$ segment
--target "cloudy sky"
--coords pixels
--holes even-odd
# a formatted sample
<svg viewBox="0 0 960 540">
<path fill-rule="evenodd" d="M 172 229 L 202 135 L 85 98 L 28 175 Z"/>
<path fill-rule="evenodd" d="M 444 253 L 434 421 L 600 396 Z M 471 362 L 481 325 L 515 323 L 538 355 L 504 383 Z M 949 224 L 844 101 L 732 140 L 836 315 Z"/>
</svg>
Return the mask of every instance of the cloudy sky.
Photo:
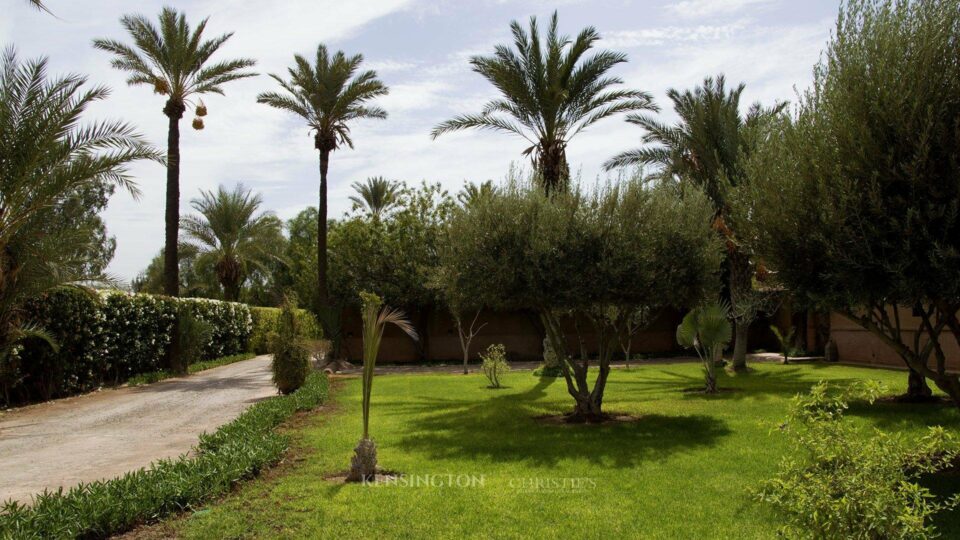
<svg viewBox="0 0 960 540">
<path fill-rule="evenodd" d="M 352 182 L 376 175 L 413 182 L 440 182 L 454 192 L 466 181 L 501 180 L 512 162 L 523 163 L 523 141 L 499 134 L 473 132 L 448 135 L 432 142 L 428 133 L 434 125 L 458 113 L 473 112 L 494 95 L 492 87 L 469 69 L 469 56 L 489 53 L 495 44 L 509 42 L 508 22 L 536 15 L 543 19 L 558 8 L 562 31 L 572 34 L 591 24 L 603 35 L 602 47 L 625 51 L 630 61 L 616 70 L 629 87 L 651 91 L 663 108 L 667 88 L 689 88 L 709 75 L 724 73 L 731 82 L 746 82 L 745 102 L 790 100 L 810 83 L 812 67 L 829 36 L 840 0 L 432 0 L 286 0 L 271 3 L 254 0 L 91 0 L 45 0 L 55 17 L 30 9 L 25 0 L 4 0 L 4 14 L 0 22 L 0 44 L 14 44 L 22 57 L 49 56 L 53 73 L 77 72 L 113 89 L 112 97 L 92 110 L 91 117 L 118 117 L 134 123 L 153 143 L 165 149 L 167 122 L 161 111 L 164 99 L 145 87 L 126 87 L 123 75 L 109 67 L 109 56 L 90 47 L 92 38 L 105 37 L 128 41 L 117 20 L 123 13 L 136 12 L 155 16 L 165 3 L 185 11 L 192 22 L 209 15 L 208 34 L 235 32 L 220 56 L 256 58 L 258 73 L 284 73 L 295 52 L 310 56 L 321 42 L 350 54 L 363 52 L 368 68 L 375 68 L 392 91 L 378 103 L 390 113 L 386 121 L 362 121 L 353 128 L 356 149 L 335 151 L 330 168 L 330 204 L 333 217 L 347 211 Z M 190 130 L 187 116 L 182 127 L 182 212 L 201 190 L 242 182 L 263 194 L 267 207 L 286 219 L 317 200 L 317 157 L 306 128 L 298 119 L 255 102 L 256 93 L 273 88 L 272 80 L 263 75 L 227 85 L 227 95 L 204 98 L 209 110 L 204 131 Z M 119 246 L 110 270 L 126 280 L 135 276 L 162 246 L 165 172 L 161 165 L 144 163 L 132 169 L 144 194 L 139 201 L 119 192 L 111 201 L 104 217 Z M 636 146 L 641 132 L 618 118 L 601 122 L 576 138 L 568 150 L 571 167 L 588 180 L 602 174 L 600 164 L 614 153 Z M 674 116 L 666 109 L 662 116 L 669 121 Z"/>
</svg>

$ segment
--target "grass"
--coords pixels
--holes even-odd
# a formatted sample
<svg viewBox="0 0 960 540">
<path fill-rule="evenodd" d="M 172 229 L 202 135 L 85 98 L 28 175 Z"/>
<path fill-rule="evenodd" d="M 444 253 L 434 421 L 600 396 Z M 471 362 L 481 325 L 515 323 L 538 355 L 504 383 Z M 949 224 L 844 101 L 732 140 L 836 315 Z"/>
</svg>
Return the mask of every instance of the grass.
<svg viewBox="0 0 960 540">
<path fill-rule="evenodd" d="M 293 433 L 298 460 L 283 467 L 285 473 L 247 483 L 224 500 L 162 525 L 163 534 L 192 538 L 411 538 L 522 537 L 771 538 L 779 523 L 776 515 L 751 499 L 751 491 L 773 474 L 781 457 L 791 451 L 786 437 L 775 428 L 784 418 L 789 399 L 822 378 L 844 383 L 859 379 L 877 379 L 902 392 L 906 378 L 903 372 L 821 364 L 789 365 L 759 364 L 747 375 L 719 374 L 719 386 L 731 390 L 712 397 L 683 391 L 703 384 L 696 364 L 644 365 L 612 373 L 607 391 L 606 410 L 641 416 L 637 422 L 605 425 L 552 425 L 536 421 L 535 416 L 566 411 L 571 406 L 562 379 L 539 379 L 524 371 L 505 376 L 505 389 L 489 390 L 482 375 L 395 375 L 378 377 L 374 382 L 371 429 L 379 448 L 380 466 L 412 475 L 437 475 L 442 485 L 453 474 L 453 485 L 424 486 L 335 484 L 323 477 L 345 470 L 360 433 L 360 383 L 355 378 L 338 382 L 332 394 L 333 408 L 304 420 Z M 952 429 L 960 428 L 960 414 L 952 407 L 881 403 L 852 406 L 848 419 L 885 429 L 919 433 L 927 425 L 940 424 Z M 946 537 L 960 536 L 960 516 L 939 516 L 938 526 Z M 951 477 L 936 487 L 944 491 L 960 491 L 960 478 Z M 481 478 L 482 485 L 457 487 L 458 474 Z"/>
<path fill-rule="evenodd" d="M 240 354 L 226 356 L 195 363 L 188 366 L 188 373 L 192 374 L 214 368 L 250 359 L 256 356 L 254 353 L 238 353 Z M 127 385 L 132 386 L 139 386 L 153 383 L 177 376 L 171 370 L 160 370 L 136 375 L 127 380 Z"/>
</svg>

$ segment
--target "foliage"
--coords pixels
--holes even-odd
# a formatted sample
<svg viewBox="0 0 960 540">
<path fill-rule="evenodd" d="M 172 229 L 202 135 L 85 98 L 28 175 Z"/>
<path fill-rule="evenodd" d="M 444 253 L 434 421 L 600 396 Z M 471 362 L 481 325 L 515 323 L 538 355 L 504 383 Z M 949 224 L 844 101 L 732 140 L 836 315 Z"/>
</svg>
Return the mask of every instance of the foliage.
<svg viewBox="0 0 960 540">
<path fill-rule="evenodd" d="M 323 374 L 312 374 L 303 387 L 292 395 L 273 398 L 254 404 L 237 418 L 211 434 L 202 435 L 195 453 L 157 461 L 146 468 L 127 473 L 118 478 L 79 485 L 67 491 L 47 492 L 37 495 L 30 506 L 8 501 L 0 512 L 0 538 L 103 538 L 122 533 L 142 524 L 195 507 L 227 492 L 240 481 L 256 476 L 265 468 L 279 461 L 289 445 L 288 438 L 275 432 L 277 426 L 296 412 L 311 410 L 327 398 L 328 382 Z"/>
<path fill-rule="evenodd" d="M 215 298 L 222 296 L 220 285 L 217 280 L 215 271 L 210 265 L 211 259 L 198 259 L 199 250 L 194 244 L 184 243 L 178 248 L 179 267 L 178 276 L 181 295 L 186 297 Z M 164 261 L 165 253 L 162 247 L 145 269 L 138 274 L 131 282 L 131 288 L 134 293 L 164 294 Z"/>
<path fill-rule="evenodd" d="M 262 196 L 244 188 L 243 184 L 237 184 L 231 192 L 220 186 L 216 192 L 201 190 L 201 197 L 192 200 L 191 205 L 199 215 L 189 215 L 181 218 L 181 229 L 194 244 L 198 253 L 196 265 L 213 270 L 219 283 L 222 287 L 224 299 L 231 301 L 239 300 L 242 286 L 252 274 L 268 275 L 273 269 L 271 264 L 278 259 L 284 244 L 281 221 L 270 212 L 257 213 L 262 205 Z"/>
<path fill-rule="evenodd" d="M 598 417 L 611 357 L 627 315 L 643 305 L 655 313 L 668 306 L 680 307 L 696 303 L 715 288 L 714 272 L 719 264 L 719 245 L 709 226 L 712 212 L 704 196 L 694 193 L 679 199 L 668 187 L 648 189 L 637 179 L 627 179 L 618 185 L 599 186 L 594 192 L 573 191 L 548 197 L 540 190 L 512 183 L 453 213 L 440 257 L 446 288 L 478 305 L 498 310 L 529 309 L 538 314 L 558 355 L 569 393 L 577 404 L 577 414 Z M 588 359 L 583 348 L 579 359 L 572 363 L 560 324 L 561 320 L 592 325 L 602 350 L 598 362 L 601 371 L 592 390 L 587 380 Z"/>
<path fill-rule="evenodd" d="M 280 308 L 260 307 L 250 307 L 252 327 L 248 344 L 249 350 L 257 354 L 264 354 L 269 352 L 269 333 L 275 332 L 280 314 Z M 307 340 L 319 340 L 323 338 L 322 331 L 314 315 L 305 309 L 297 309 L 296 314 L 296 324 L 303 338 Z"/>
<path fill-rule="evenodd" d="M 393 212 L 382 219 L 372 219 L 366 216 L 355 216 L 333 224 L 330 231 L 331 293 L 341 304 L 354 304 L 361 290 L 374 292 L 391 304 L 411 308 L 430 306 L 438 303 L 437 291 L 430 287 L 435 269 L 439 264 L 438 252 L 445 230 L 445 224 L 454 207 L 451 197 L 437 184 L 424 184 L 417 188 L 402 186 Z"/>
<path fill-rule="evenodd" d="M 127 85 L 149 85 L 155 94 L 167 97 L 162 113 L 169 118 L 168 132 L 164 256 L 164 294 L 179 296 L 179 209 L 180 141 L 179 122 L 194 97 L 206 94 L 223 94 L 223 84 L 257 75 L 246 70 L 256 64 L 253 60 L 245 58 L 214 62 L 212 58 L 233 34 L 227 33 L 205 41 L 203 34 L 209 19 L 203 19 L 192 30 L 184 14 L 170 7 L 164 7 L 159 14 L 157 26 L 143 15 L 125 15 L 119 21 L 134 42 L 132 46 L 113 39 L 94 39 L 94 48 L 111 53 L 111 66 L 128 74 Z M 201 101 L 195 105 L 197 117 L 193 122 L 194 129 L 203 129 L 204 121 L 199 117 L 208 115 L 207 106 Z"/>
<path fill-rule="evenodd" d="M 273 381 L 281 394 L 288 394 L 298 389 L 304 382 L 310 370 L 310 353 L 306 345 L 303 332 L 299 325 L 296 302 L 288 296 L 280 308 L 280 312 L 276 321 L 276 329 L 270 346 L 273 357 L 272 363 Z"/>
<path fill-rule="evenodd" d="M 114 187 L 119 186 L 136 196 L 139 192 L 128 176 L 127 165 L 140 159 L 158 159 L 157 153 L 127 124 L 115 121 L 81 122 L 87 107 L 105 98 L 109 91 L 103 87 L 84 88 L 86 78 L 78 75 L 50 78 L 47 74 L 47 59 L 20 62 L 13 49 L 7 49 L 0 60 L 0 194 L 0 370 L 7 380 L 2 386 L 9 388 L 17 370 L 19 342 L 26 338 L 42 335 L 41 328 L 31 328 L 26 320 L 30 311 L 23 308 L 29 300 L 59 285 L 103 278 L 100 272 L 107 254 L 98 244 L 104 240 L 102 223 L 94 213 L 104 205 Z"/>
<path fill-rule="evenodd" d="M 854 0 L 843 5 L 832 40 L 814 72 L 814 88 L 803 94 L 795 114 L 770 121 L 760 135 L 764 142 L 745 165 L 748 181 L 735 202 L 737 221 L 746 238 L 783 283 L 806 306 L 844 313 L 898 353 L 911 369 L 932 380 L 960 404 L 960 378 L 945 371 L 946 359 L 938 338 L 943 328 L 960 330 L 957 313 L 960 302 L 960 197 L 960 103 L 952 97 L 960 94 L 960 63 L 955 62 L 960 42 L 960 3 L 956 0 L 905 2 Z M 894 306 L 915 307 L 920 319 L 921 340 L 911 342 Z M 928 366 L 931 355 L 937 364 Z"/>
<path fill-rule="evenodd" d="M 497 389 L 501 388 L 501 378 L 510 371 L 510 367 L 506 359 L 506 352 L 505 347 L 501 344 L 495 344 L 489 346 L 486 352 L 481 355 L 482 364 L 481 368 L 485 376 L 489 382 L 489 388 Z"/>
<path fill-rule="evenodd" d="M 828 383 L 820 382 L 806 395 L 798 395 L 794 400 L 787 426 L 794 448 L 800 449 L 800 455 L 785 458 L 776 477 L 766 482 L 757 496 L 759 500 L 772 504 L 787 521 L 781 532 L 789 538 L 839 538 L 862 539 L 885 538 L 923 539 L 938 536 L 930 520 L 936 514 L 960 506 L 960 495 L 943 501 L 917 482 L 924 476 L 949 468 L 960 454 L 960 448 L 954 435 L 941 427 L 930 427 L 928 433 L 908 444 L 902 436 L 876 430 L 870 435 L 844 421 L 843 415 L 852 391 L 835 395 Z M 856 388 L 857 392 L 864 392 L 871 403 L 879 389 L 874 386 Z"/>
<path fill-rule="evenodd" d="M 715 303 L 695 308 L 686 314 L 676 331 L 677 342 L 684 347 L 694 349 L 700 358 L 704 369 L 706 388 L 706 393 L 713 393 L 717 392 L 715 369 L 722 359 L 723 350 L 729 343 L 732 337 L 732 328 L 728 319 L 729 315 L 729 307 L 723 303 Z"/>
<path fill-rule="evenodd" d="M 315 293 L 302 298 L 316 298 L 315 312 L 319 315 L 322 309 L 329 310 L 327 265 L 327 177 L 330 153 L 345 145 L 353 149 L 353 141 L 350 135 L 350 124 L 359 119 L 384 119 L 387 115 L 386 111 L 369 103 L 389 92 L 374 70 L 359 71 L 363 59 L 362 55 L 346 56 L 341 50 L 330 56 L 325 45 L 320 44 L 317 49 L 314 66 L 302 55 L 294 55 L 295 66 L 288 69 L 290 80 L 271 74 L 272 78 L 280 85 L 282 92 L 266 92 L 258 95 L 257 101 L 298 116 L 307 123 L 313 135 L 315 148 L 319 151 L 320 165 L 320 183 L 318 209 L 316 224 L 318 230 L 316 247 L 317 267 Z M 322 319 L 327 334 L 333 336 L 332 326 Z"/>
<path fill-rule="evenodd" d="M 213 331 L 211 324 L 201 319 L 187 305 L 179 304 L 177 311 L 177 317 L 178 323 L 176 327 L 178 333 L 179 347 L 180 361 L 183 365 L 188 366 L 201 360 L 204 349 L 211 339 Z"/>
<path fill-rule="evenodd" d="M 795 356 L 797 353 L 794 343 L 794 337 L 796 328 L 792 326 L 784 333 L 775 325 L 771 325 L 770 329 L 780 345 L 784 364 L 789 363 L 790 356 Z"/>
<path fill-rule="evenodd" d="M 487 103 L 480 114 L 461 115 L 436 126 L 431 134 L 434 139 L 444 133 L 467 129 L 493 130 L 522 137 L 531 145 L 523 153 L 532 157 L 535 170 L 546 193 L 565 190 L 570 180 L 569 166 L 566 157 L 566 146 L 576 134 L 599 121 L 623 112 L 655 109 L 651 96 L 646 92 L 613 88 L 624 82 L 618 77 L 609 75 L 610 70 L 627 60 L 625 54 L 602 50 L 590 56 L 585 56 L 601 38 L 594 27 L 584 28 L 574 40 L 558 33 L 558 16 L 554 11 L 543 42 L 536 17 L 531 17 L 528 32 L 516 20 L 511 23 L 514 48 L 498 44 L 493 56 L 473 56 L 470 61 L 474 71 L 489 81 L 502 96 Z"/>
<path fill-rule="evenodd" d="M 562 376 L 562 370 L 560 366 L 560 361 L 550 342 L 550 338 L 544 338 L 543 343 L 543 361 L 541 365 L 533 371 L 533 375 L 539 377 L 557 377 Z"/>
<path fill-rule="evenodd" d="M 401 187 L 397 182 L 389 181 L 381 176 L 367 178 L 364 183 L 355 182 L 351 185 L 357 194 L 349 197 L 353 210 L 362 210 L 369 216 L 377 219 L 396 205 Z"/>
<path fill-rule="evenodd" d="M 198 323 L 210 326 L 209 337 L 202 342 L 200 359 L 213 359 L 245 351 L 252 326 L 249 309 L 245 305 L 198 299 L 174 299 L 167 297 L 106 290 L 98 294 L 73 287 L 56 289 L 29 301 L 26 306 L 34 324 L 47 328 L 60 346 L 57 351 L 35 340 L 26 341 L 12 364 L 16 374 L 6 392 L 18 402 L 49 399 L 88 391 L 105 384 L 118 384 L 137 374 L 156 372 L 165 367 L 166 350 L 170 342 L 174 318 L 178 310 L 187 310 Z"/>
</svg>

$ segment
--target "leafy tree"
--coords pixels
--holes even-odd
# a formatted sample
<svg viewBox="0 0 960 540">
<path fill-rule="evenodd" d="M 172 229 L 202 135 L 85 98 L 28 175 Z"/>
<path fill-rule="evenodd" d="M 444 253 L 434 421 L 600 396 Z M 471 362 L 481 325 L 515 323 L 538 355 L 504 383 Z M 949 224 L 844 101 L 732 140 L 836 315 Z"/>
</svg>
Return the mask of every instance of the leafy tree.
<svg viewBox="0 0 960 540">
<path fill-rule="evenodd" d="M 693 309 L 685 316 L 676 331 L 677 340 L 680 345 L 687 348 L 693 348 L 703 363 L 705 378 L 705 393 L 712 394 L 717 392 L 715 369 L 722 359 L 723 350 L 730 342 L 732 335 L 731 325 L 728 320 L 729 314 L 729 307 L 722 303 L 713 303 Z"/>
<path fill-rule="evenodd" d="M 745 87 L 742 83 L 728 92 L 724 75 L 713 78 L 707 78 L 701 86 L 682 92 L 671 88 L 667 94 L 680 121 L 673 125 L 668 125 L 651 116 L 632 114 L 626 120 L 643 128 L 646 132 L 642 140 L 646 146 L 619 154 L 606 163 L 606 169 L 629 166 L 655 165 L 660 168 L 655 177 L 665 182 L 688 184 L 705 192 L 713 204 L 716 216 L 715 227 L 727 243 L 726 276 L 732 317 L 736 324 L 733 366 L 735 370 L 746 370 L 746 355 L 750 324 L 767 302 L 769 294 L 754 287 L 754 263 L 730 223 L 728 193 L 743 182 L 743 160 L 751 151 L 756 141 L 751 132 L 760 121 L 783 110 L 784 104 L 779 104 L 768 110 L 755 103 L 745 115 L 740 114 L 740 97 Z"/>
<path fill-rule="evenodd" d="M 565 190 L 570 178 L 565 148 L 576 134 L 601 120 L 623 112 L 655 109 L 651 96 L 646 92 L 613 88 L 623 83 L 620 78 L 609 75 L 609 71 L 627 60 L 625 54 L 604 50 L 586 56 L 601 37 L 594 27 L 584 28 L 574 40 L 558 33 L 558 16 L 554 11 L 545 39 L 541 37 L 537 19 L 531 16 L 528 33 L 516 20 L 510 24 L 515 46 L 497 45 L 493 56 L 473 56 L 470 62 L 474 70 L 496 87 L 502 97 L 487 103 L 479 114 L 462 115 L 437 125 L 431 133 L 434 139 L 445 133 L 467 129 L 491 130 L 520 136 L 531 144 L 523 153 L 530 156 L 546 193 Z"/>
<path fill-rule="evenodd" d="M 362 302 L 361 314 L 363 322 L 363 351 L 362 398 L 363 435 L 355 450 L 348 479 L 352 481 L 367 481 L 375 478 L 377 464 L 376 447 L 369 434 L 369 425 L 372 385 L 375 366 L 384 330 L 389 323 L 395 325 L 414 339 L 417 339 L 417 333 L 402 311 L 383 305 L 383 301 L 375 294 L 363 292 L 361 296 Z"/>
<path fill-rule="evenodd" d="M 698 304 L 714 287 L 713 275 L 719 263 L 719 244 L 709 228 L 711 211 L 705 198 L 696 193 L 678 199 L 670 188 L 646 189 L 640 180 L 629 179 L 619 184 L 601 187 L 590 193 L 558 193 L 548 197 L 541 190 L 511 183 L 478 202 L 455 211 L 449 224 L 448 243 L 441 251 L 442 272 L 452 288 L 479 305 L 495 309 L 527 309 L 536 312 L 559 359 L 567 390 L 576 404 L 569 421 L 602 421 L 602 405 L 612 355 L 630 314 L 643 305 L 655 313 L 666 307 Z M 588 371 L 594 361 L 581 343 L 579 358 L 573 358 L 561 324 L 567 322 L 579 330 L 582 323 L 591 325 L 599 345 L 596 380 L 592 386 Z"/>
<path fill-rule="evenodd" d="M 254 271 L 268 272 L 270 263 L 280 256 L 278 249 L 282 247 L 282 223 L 270 212 L 257 213 L 263 202 L 261 194 L 256 194 L 238 183 L 232 191 L 228 191 L 221 185 L 215 193 L 211 191 L 201 191 L 201 197 L 191 200 L 191 206 L 200 214 L 185 216 L 181 221 L 181 228 L 198 249 L 198 258 L 210 258 L 218 281 L 223 288 L 225 301 L 238 301 L 243 284 Z"/>
<path fill-rule="evenodd" d="M 388 88 L 378 79 L 375 70 L 359 71 L 364 57 L 358 54 L 348 58 L 341 50 L 331 56 L 322 43 L 318 46 L 314 65 L 301 55 L 295 55 L 295 66 L 289 69 L 290 81 L 272 74 L 272 78 L 279 84 L 283 92 L 265 92 L 258 95 L 257 101 L 295 114 L 305 120 L 313 134 L 314 146 L 319 151 L 320 182 L 317 227 L 317 295 L 318 307 L 326 307 L 329 303 L 327 268 L 328 264 L 327 243 L 327 177 L 330 153 L 345 145 L 353 149 L 353 141 L 350 135 L 350 125 L 353 121 L 366 118 L 385 119 L 388 114 L 383 109 L 369 105 L 369 101 L 388 94 Z M 331 336 L 330 324 L 325 324 L 324 330 Z"/>
<path fill-rule="evenodd" d="M 397 204 L 400 188 L 398 183 L 389 181 L 382 177 L 370 177 L 364 183 L 354 182 L 351 187 L 358 193 L 349 197 L 354 210 L 361 209 L 372 217 L 378 219 Z"/>
<path fill-rule="evenodd" d="M 50 340 L 46 332 L 30 323 L 23 303 L 59 285 L 104 279 L 97 264 L 91 264 L 91 255 L 98 250 L 93 244 L 99 241 L 97 222 L 82 211 L 78 214 L 69 208 L 88 193 L 108 193 L 106 187 L 120 186 L 136 196 L 139 192 L 127 173 L 127 164 L 140 159 L 160 160 L 160 156 L 127 124 L 110 120 L 84 124 L 81 119 L 88 106 L 107 97 L 108 89 L 98 86 L 84 90 L 85 77 L 76 75 L 48 78 L 46 58 L 21 63 L 12 49 L 7 49 L 0 60 L 0 228 L 0 364 L 5 363 L 19 342 L 27 336 Z M 70 227 L 58 227 L 54 220 L 71 215 Z"/>
<path fill-rule="evenodd" d="M 245 70 L 256 63 L 250 59 L 235 59 L 213 63 L 211 58 L 233 34 L 229 33 L 204 41 L 203 35 L 208 19 L 203 19 L 192 31 L 184 14 L 168 7 L 161 10 L 158 27 L 142 15 L 124 15 L 120 22 L 133 40 L 133 47 L 115 40 L 105 39 L 94 39 L 94 47 L 113 54 L 111 65 L 115 68 L 129 73 L 128 85 L 151 85 L 155 93 L 167 97 L 163 112 L 168 119 L 167 166 L 164 261 L 164 292 L 170 296 L 179 296 L 179 267 L 178 246 L 180 187 L 180 139 L 179 122 L 194 96 L 206 94 L 223 94 L 222 86 L 228 82 L 256 75 Z M 202 128 L 202 121 L 198 118 L 207 114 L 206 106 L 199 104 L 196 111 L 198 117 L 193 126 Z"/>
<path fill-rule="evenodd" d="M 181 293 L 183 297 L 222 298 L 221 288 L 216 278 L 216 273 L 210 265 L 213 261 L 208 258 L 198 260 L 199 249 L 196 245 L 189 243 L 182 243 L 178 251 L 180 262 L 178 274 Z M 131 287 L 134 292 L 156 294 L 164 294 L 164 255 L 162 247 L 160 252 L 152 259 L 147 268 L 142 271 L 132 280 Z"/>
<path fill-rule="evenodd" d="M 864 327 L 900 355 L 911 370 L 911 396 L 927 395 L 922 377 L 928 377 L 960 405 L 960 376 L 946 371 L 946 359 L 940 340 L 943 329 L 953 330 L 953 338 L 960 340 L 960 211 L 960 100 L 960 63 L 956 62 L 960 37 L 960 1 L 901 2 L 854 0 L 843 5 L 833 38 L 814 72 L 814 87 L 803 95 L 795 114 L 771 121 L 763 134 L 765 142 L 746 163 L 747 181 L 735 206 L 745 236 L 798 299 L 813 307 L 836 310 Z M 898 306 L 913 307 L 921 330 L 909 337 Z"/>
</svg>

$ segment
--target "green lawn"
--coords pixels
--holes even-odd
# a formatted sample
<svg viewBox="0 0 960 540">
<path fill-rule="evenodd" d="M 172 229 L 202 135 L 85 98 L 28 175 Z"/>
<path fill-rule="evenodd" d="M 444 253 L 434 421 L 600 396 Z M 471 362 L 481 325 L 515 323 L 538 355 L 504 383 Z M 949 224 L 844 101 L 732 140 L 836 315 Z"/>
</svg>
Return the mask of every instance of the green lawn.
<svg viewBox="0 0 960 540">
<path fill-rule="evenodd" d="M 734 390 L 714 397 L 682 392 L 702 382 L 698 365 L 676 363 L 617 370 L 610 376 L 606 410 L 643 416 L 638 422 L 611 425 L 548 425 L 535 420 L 534 416 L 565 411 L 570 405 L 562 379 L 541 380 L 524 371 L 506 377 L 507 389 L 488 390 L 481 375 L 412 375 L 379 377 L 374 382 L 371 430 L 380 450 L 381 466 L 413 475 L 454 475 L 454 485 L 433 487 L 338 485 L 323 479 L 325 475 L 345 470 L 360 433 L 360 384 L 355 378 L 335 385 L 330 404 L 296 426 L 294 459 L 266 477 L 249 483 L 221 502 L 163 525 L 161 530 L 189 538 L 256 537 L 320 538 L 528 537 L 771 538 L 778 523 L 775 515 L 751 500 L 750 490 L 772 475 L 781 456 L 790 450 L 787 439 L 775 429 L 784 417 L 789 398 L 819 380 L 880 379 L 899 392 L 906 378 L 902 372 L 824 365 L 757 365 L 751 374 L 736 376 L 720 375 L 720 387 Z M 925 425 L 960 427 L 960 414 L 950 407 L 882 404 L 852 406 L 850 421 L 868 422 L 887 430 L 918 430 Z M 940 518 L 941 531 L 948 537 L 960 535 L 960 519 L 955 515 Z M 456 474 L 482 478 L 483 486 L 457 487 Z M 524 487 L 539 479 L 559 488 L 538 492 Z M 960 479 L 947 479 L 948 489 L 960 489 Z"/>
</svg>

